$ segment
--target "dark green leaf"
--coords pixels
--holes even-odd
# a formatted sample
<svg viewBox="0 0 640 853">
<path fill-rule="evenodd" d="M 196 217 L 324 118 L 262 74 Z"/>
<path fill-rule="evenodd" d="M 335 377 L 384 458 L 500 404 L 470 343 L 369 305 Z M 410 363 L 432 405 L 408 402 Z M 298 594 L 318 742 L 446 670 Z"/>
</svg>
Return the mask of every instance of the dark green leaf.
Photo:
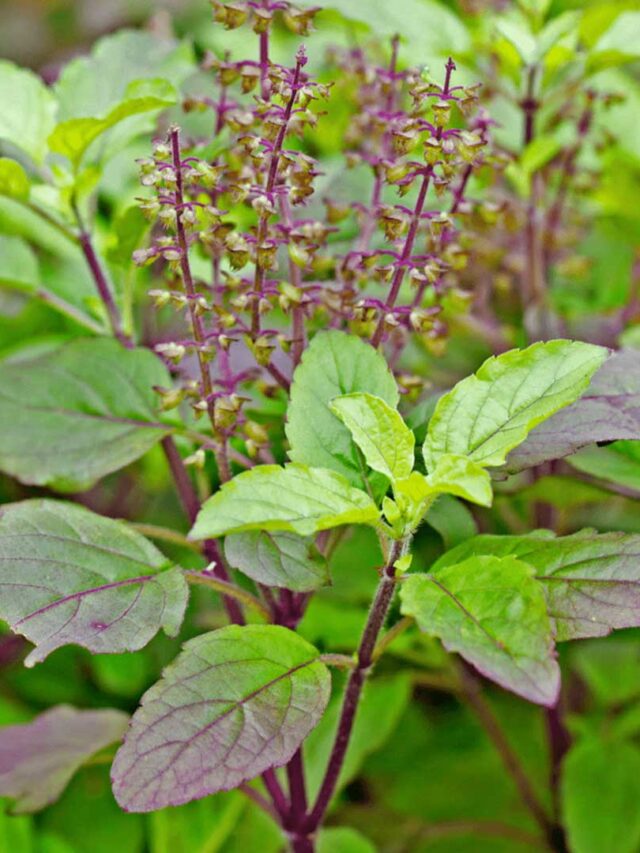
<svg viewBox="0 0 640 853">
<path fill-rule="evenodd" d="M 131 462 L 143 454 L 170 432 L 171 427 L 161 422 L 156 412 L 157 399 L 152 386 L 170 386 L 170 378 L 164 366 L 147 349 L 125 350 L 116 341 L 107 339 L 76 340 L 48 355 L 0 366 L 0 468 L 25 483 L 75 489 L 86 488 L 95 480 Z"/>
</svg>

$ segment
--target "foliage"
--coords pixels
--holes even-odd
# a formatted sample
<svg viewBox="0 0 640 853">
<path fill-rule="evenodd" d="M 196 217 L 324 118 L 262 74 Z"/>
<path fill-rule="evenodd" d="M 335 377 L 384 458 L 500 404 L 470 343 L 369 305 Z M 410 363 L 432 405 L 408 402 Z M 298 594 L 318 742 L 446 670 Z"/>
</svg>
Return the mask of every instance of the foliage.
<svg viewBox="0 0 640 853">
<path fill-rule="evenodd" d="M 117 31 L 52 74 L 0 62 L 0 588 L 2 694 L 0 700 L 0 847 L 18 851 L 272 851 L 475 850 L 635 851 L 639 845 L 640 627 L 640 457 L 638 247 L 640 156 L 637 140 L 639 13 L 629 4 L 409 0 L 396 3 L 212 0 L 213 16 L 198 0 L 176 13 L 174 38 L 163 24 Z"/>
</svg>

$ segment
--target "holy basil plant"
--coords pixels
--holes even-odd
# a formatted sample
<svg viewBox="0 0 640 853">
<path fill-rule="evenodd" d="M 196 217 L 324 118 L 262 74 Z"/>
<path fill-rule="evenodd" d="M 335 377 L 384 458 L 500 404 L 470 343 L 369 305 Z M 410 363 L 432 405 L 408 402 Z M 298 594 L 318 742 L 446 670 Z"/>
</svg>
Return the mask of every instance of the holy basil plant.
<svg viewBox="0 0 640 853">
<path fill-rule="evenodd" d="M 0 542 L 0 792 L 13 816 L 0 812 L 0 849 L 89 853 L 246 853 L 372 853 L 373 849 L 423 851 L 452 834 L 471 834 L 473 850 L 550 849 L 560 853 L 635 853 L 640 847 L 639 705 L 640 547 L 635 499 L 640 495 L 640 365 L 632 244 L 621 236 L 626 222 L 636 237 L 637 80 L 620 69 L 637 57 L 637 12 L 604 4 L 522 3 L 483 16 L 433 0 L 330 0 L 326 26 L 349 26 L 332 51 L 301 46 L 321 11 L 309 0 L 214 0 L 212 29 L 196 14 L 180 20 L 181 43 L 166 23 L 106 36 L 85 55 L 44 75 L 0 61 Z M 622 84 L 632 96 L 624 108 L 612 94 Z M 384 41 L 365 49 L 367 26 Z M 591 296 L 608 314 L 592 318 Z"/>
</svg>

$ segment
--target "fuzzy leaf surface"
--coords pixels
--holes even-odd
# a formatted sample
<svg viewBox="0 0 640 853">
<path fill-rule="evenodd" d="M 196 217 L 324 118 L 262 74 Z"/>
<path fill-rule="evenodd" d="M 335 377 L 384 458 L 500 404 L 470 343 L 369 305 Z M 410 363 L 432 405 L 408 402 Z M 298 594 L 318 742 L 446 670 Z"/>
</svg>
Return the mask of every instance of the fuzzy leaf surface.
<svg viewBox="0 0 640 853">
<path fill-rule="evenodd" d="M 264 465 L 244 472 L 223 485 L 221 489 L 204 503 L 189 538 L 204 539 L 247 530 L 273 530 L 288 531 L 307 536 L 319 531 L 346 524 L 374 523 L 379 515 L 376 505 L 366 493 L 352 487 L 345 478 L 331 470 L 294 464 L 284 466 Z"/>
<path fill-rule="evenodd" d="M 15 632 L 23 635 L 35 645 L 25 662 L 28 666 L 42 661 L 55 649 L 68 644 L 77 644 L 97 653 L 117 653 L 139 650 L 162 628 L 171 636 L 179 632 L 189 592 L 183 576 L 150 542 L 123 523 L 100 516 L 82 507 L 60 501 L 37 499 L 3 506 L 0 515 L 0 616 L 7 621 Z"/>
<path fill-rule="evenodd" d="M 355 442 L 362 452 L 369 467 L 393 481 L 394 480 L 408 477 L 414 466 L 414 448 L 415 440 L 413 432 L 407 427 L 398 411 L 390 406 L 380 398 L 368 393 L 356 393 L 338 397 L 331 401 L 330 408 L 348 428 Z"/>
<path fill-rule="evenodd" d="M 533 428 L 562 408 L 574 402 L 586 388 L 592 375 L 609 355 L 605 348 L 574 341 L 556 340 L 534 344 L 524 350 L 513 350 L 487 360 L 475 374 L 464 379 L 439 400 L 430 422 L 423 450 L 424 458 L 428 469 L 433 468 L 439 457 L 446 453 L 465 455 L 480 465 L 490 467 L 502 465 L 509 451 L 522 442 Z"/>
<path fill-rule="evenodd" d="M 570 640 L 608 635 L 613 629 L 640 626 L 640 536 L 615 532 L 599 534 L 591 530 L 584 530 L 570 536 L 557 537 L 550 531 L 538 531 L 526 536 L 503 536 L 483 535 L 472 538 L 445 554 L 434 564 L 433 571 L 437 574 L 443 568 L 466 560 L 473 555 L 511 556 L 532 566 L 546 596 L 548 609 L 558 640 Z"/>
<path fill-rule="evenodd" d="M 588 388 L 578 401 L 561 411 L 533 430 L 524 443 L 510 453 L 507 463 L 508 471 L 517 471 L 551 460 L 565 457 L 592 443 L 619 440 L 640 440 L 640 350 L 628 349 L 616 353 L 607 360 L 594 376 Z"/>
<path fill-rule="evenodd" d="M 381 354 L 358 338 L 339 331 L 328 331 L 317 334 L 311 342 L 294 374 L 287 416 L 286 434 L 290 444 L 289 458 L 294 462 L 332 469 L 346 477 L 352 485 L 364 487 L 360 461 L 350 431 L 330 409 L 330 402 L 338 396 L 361 392 L 376 395 L 393 408 L 397 405 L 399 396 L 395 380 Z"/>
<path fill-rule="evenodd" d="M 554 656 L 552 632 L 543 591 L 535 579 L 532 567 L 512 557 L 475 556 L 429 574 L 411 574 L 401 586 L 402 613 L 415 618 L 420 629 L 433 636 L 439 637 L 447 650 L 457 652 L 488 678 L 531 701 L 545 705 L 552 705 L 557 697 L 560 681 L 559 668 Z"/>
<path fill-rule="evenodd" d="M 313 539 L 286 532 L 248 531 L 243 533 L 233 534 L 225 538 L 224 548 L 227 559 L 231 566 L 238 569 L 253 580 L 264 585 L 284 588 L 298 592 L 310 591 L 326 584 L 329 579 L 329 572 L 326 560 L 315 546 Z"/>
<path fill-rule="evenodd" d="M 319 721 L 329 699 L 330 675 L 315 648 L 292 632 L 279 626 L 228 626 L 189 641 L 158 682 L 144 696 L 111 771 L 116 800 L 127 811 L 146 812 L 204 797 L 217 791 L 228 790 L 274 766 L 285 764 Z"/>
<path fill-rule="evenodd" d="M 161 422 L 156 412 L 157 398 L 152 389 L 154 385 L 170 386 L 170 378 L 166 369 L 147 349 L 125 350 L 114 339 L 77 339 L 46 355 L 0 365 L 0 469 L 27 484 L 79 490 L 108 473 L 117 470 L 141 456 L 172 430 L 168 422 Z"/>
<path fill-rule="evenodd" d="M 78 768 L 101 749 L 121 739 L 127 727 L 128 718 L 125 713 L 115 710 L 85 711 L 62 705 L 52 708 L 26 724 L 13 725 L 0 728 L 0 795 L 14 800 L 13 812 L 17 814 L 36 811 L 55 801 L 60 795 Z"/>
</svg>

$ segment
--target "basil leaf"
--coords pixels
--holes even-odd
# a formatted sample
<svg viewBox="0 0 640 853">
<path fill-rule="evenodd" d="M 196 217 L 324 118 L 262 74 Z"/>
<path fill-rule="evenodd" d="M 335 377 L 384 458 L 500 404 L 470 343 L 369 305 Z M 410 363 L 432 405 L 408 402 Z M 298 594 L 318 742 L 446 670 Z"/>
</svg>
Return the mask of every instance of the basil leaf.
<svg viewBox="0 0 640 853">
<path fill-rule="evenodd" d="M 269 465 L 260 466 L 242 473 L 227 483 L 203 505 L 189 536 L 194 539 L 205 539 L 247 530 L 284 530 L 306 536 L 319 531 L 346 524 L 373 523 L 379 518 L 379 512 L 375 504 L 366 493 L 352 487 L 345 478 L 331 470 L 291 464 L 284 467 Z"/>
<path fill-rule="evenodd" d="M 525 563 L 512 557 L 475 556 L 427 574 L 411 574 L 401 585 L 402 613 L 415 618 L 419 628 L 432 636 L 439 637 L 447 650 L 457 652 L 488 678 L 531 701 L 550 706 L 556 701 L 560 684 L 560 672 L 554 653 L 552 633 L 543 591 L 533 575 L 533 569 Z"/>
<path fill-rule="evenodd" d="M 362 452 L 369 467 L 392 480 L 408 477 L 414 466 L 414 434 L 405 424 L 399 412 L 390 406 L 382 399 L 367 393 L 357 393 L 336 397 L 330 404 L 330 409 L 348 428 L 355 442 Z"/>
<path fill-rule="evenodd" d="M 78 644 L 96 653 L 118 653 L 141 649 L 161 629 L 173 636 L 179 631 L 188 597 L 188 588 L 182 575 L 150 542 L 123 523 L 100 516 L 82 507 L 59 501 L 37 499 L 3 506 L 0 515 L 0 559 L 2 563 L 0 582 L 0 616 L 10 624 L 12 630 L 25 636 L 35 645 L 25 662 L 28 667 L 45 659 L 52 651 L 66 644 Z"/>
<path fill-rule="evenodd" d="M 439 457 L 446 453 L 465 455 L 482 466 L 490 467 L 502 465 L 509 451 L 522 442 L 533 428 L 562 408 L 574 402 L 586 388 L 592 375 L 608 356 L 608 351 L 601 347 L 574 341 L 556 340 L 537 343 L 524 350 L 513 350 L 487 360 L 475 374 L 464 379 L 440 399 L 430 422 L 423 450 L 425 462 L 428 468 L 434 467 Z"/>
<path fill-rule="evenodd" d="M 116 801 L 127 811 L 145 812 L 183 803 L 223 790 L 228 790 L 274 766 L 284 765 L 319 721 L 330 696 L 330 674 L 315 648 L 291 631 L 279 626 L 228 626 L 189 641 L 175 661 L 166 668 L 162 679 L 145 694 L 111 770 Z"/>
</svg>

